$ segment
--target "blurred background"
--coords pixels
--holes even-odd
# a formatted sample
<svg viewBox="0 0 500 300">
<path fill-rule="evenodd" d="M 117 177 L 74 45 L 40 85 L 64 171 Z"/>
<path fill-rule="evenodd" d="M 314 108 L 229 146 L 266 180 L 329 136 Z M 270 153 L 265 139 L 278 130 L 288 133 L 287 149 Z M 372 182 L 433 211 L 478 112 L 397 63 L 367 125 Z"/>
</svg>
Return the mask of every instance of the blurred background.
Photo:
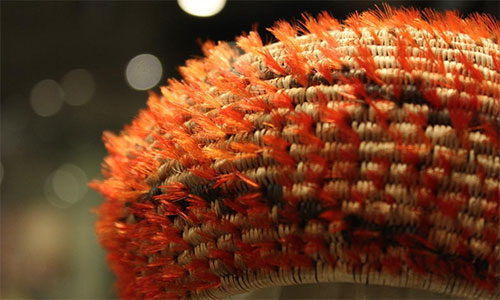
<svg viewBox="0 0 500 300">
<path fill-rule="evenodd" d="M 177 69 L 187 59 L 201 55 L 198 40 L 233 40 L 235 36 L 249 31 L 255 23 L 266 41 L 273 40 L 265 29 L 279 19 L 299 19 L 304 10 L 314 14 L 326 10 L 341 20 L 351 12 L 371 8 L 381 2 L 365 1 L 249 1 L 192 0 L 188 1 L 135 2 L 123 1 L 112 2 L 74 1 L 51 2 L 1 1 L 1 158 L 0 171 L 1 195 L 1 297 L 5 299 L 19 298 L 34 299 L 114 299 L 113 276 L 107 269 L 104 253 L 96 241 L 93 226 L 95 217 L 92 211 L 102 200 L 98 194 L 86 188 L 88 180 L 100 177 L 100 164 L 106 153 L 101 141 L 102 130 L 117 132 L 134 117 L 138 110 L 146 107 L 147 90 L 157 90 L 171 77 L 180 78 Z M 499 1 L 389 1 L 391 5 L 456 9 L 464 15 L 474 11 L 490 13 L 498 19 L 500 12 Z M 308 295 L 291 290 L 283 295 L 289 298 L 302 298 Z"/>
</svg>

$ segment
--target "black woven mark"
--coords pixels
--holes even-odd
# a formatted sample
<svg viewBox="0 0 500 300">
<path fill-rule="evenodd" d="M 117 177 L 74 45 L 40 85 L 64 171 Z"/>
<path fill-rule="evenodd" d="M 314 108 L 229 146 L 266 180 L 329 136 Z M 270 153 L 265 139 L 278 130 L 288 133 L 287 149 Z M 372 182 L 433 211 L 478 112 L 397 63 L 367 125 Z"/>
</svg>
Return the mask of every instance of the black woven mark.
<svg viewBox="0 0 500 300">
<path fill-rule="evenodd" d="M 371 98 L 378 99 L 385 97 L 383 90 L 380 85 L 376 84 L 365 84 L 364 87 L 365 91 Z"/>
<path fill-rule="evenodd" d="M 475 268 L 475 275 L 482 280 L 486 279 L 486 272 L 487 274 L 489 263 L 484 259 L 477 258 L 473 263 L 473 264 Z"/>
<path fill-rule="evenodd" d="M 207 201 L 208 202 L 212 202 L 222 197 L 220 188 L 213 188 L 211 184 L 207 184 L 205 185 L 198 185 L 194 187 L 191 188 L 189 192 L 190 194 L 195 195 Z"/>
<path fill-rule="evenodd" d="M 265 196 L 269 207 L 272 207 L 276 205 L 280 208 L 282 207 L 283 203 L 283 189 L 282 185 L 274 184 L 270 184 L 272 185 L 262 186 L 261 191 L 264 196 Z"/>
<path fill-rule="evenodd" d="M 156 186 L 152 188 L 151 188 L 147 196 L 148 200 L 152 200 L 154 196 L 157 196 L 162 194 L 162 193 L 161 189 Z"/>
<path fill-rule="evenodd" d="M 343 221 L 345 225 L 345 229 L 341 231 L 341 234 L 345 242 L 350 245 L 353 241 L 352 232 L 353 232 L 357 229 L 361 228 L 364 226 L 364 222 L 359 216 L 352 214 L 351 214 L 343 216 Z"/>
<path fill-rule="evenodd" d="M 363 221 L 358 215 L 351 214 L 344 216 L 344 223 L 346 224 L 347 228 L 351 230 L 355 230 L 362 227 L 364 222 Z"/>
<path fill-rule="evenodd" d="M 190 189 L 190 193 L 203 199 L 209 203 L 211 203 L 218 199 L 221 200 L 225 197 L 221 189 L 219 188 L 213 188 L 211 184 L 207 184 L 205 185 L 199 185 L 194 187 Z M 233 214 L 237 213 L 231 208 L 223 204 L 223 201 L 219 201 L 219 205 L 222 215 Z"/>
<path fill-rule="evenodd" d="M 304 228 L 308 221 L 312 219 L 316 219 L 321 211 L 322 208 L 320 203 L 316 201 L 303 201 L 299 203 L 298 207 L 298 211 L 301 219 L 301 223 L 299 224 L 301 228 Z"/>
</svg>

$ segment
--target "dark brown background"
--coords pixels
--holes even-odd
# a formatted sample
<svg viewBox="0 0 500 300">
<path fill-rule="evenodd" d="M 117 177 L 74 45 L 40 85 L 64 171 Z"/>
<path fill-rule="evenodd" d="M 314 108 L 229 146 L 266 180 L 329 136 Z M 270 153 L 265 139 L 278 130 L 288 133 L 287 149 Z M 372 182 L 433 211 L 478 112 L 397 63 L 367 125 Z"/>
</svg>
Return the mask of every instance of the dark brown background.
<svg viewBox="0 0 500 300">
<path fill-rule="evenodd" d="M 51 2 L 45 1 L 31 2 L 1 1 L 1 171 L 1 298 L 113 298 L 112 277 L 105 264 L 104 254 L 98 245 L 93 230 L 94 215 L 89 211 L 102 200 L 95 192 L 89 190 L 81 200 L 65 208 L 54 206 L 48 199 L 44 187 L 50 175 L 63 164 L 70 164 L 80 167 L 89 179 L 100 176 L 100 164 L 105 154 L 101 139 L 102 130 L 117 131 L 132 119 L 139 108 L 144 108 L 148 93 L 134 90 L 127 85 L 124 74 L 128 61 L 138 54 L 151 53 L 159 58 L 163 66 L 162 84 L 170 77 L 179 77 L 176 68 L 189 58 L 202 55 L 196 39 L 231 40 L 258 22 L 261 33 L 271 39 L 265 31 L 275 20 L 299 18 L 302 12 L 307 11 L 314 14 L 326 9 L 339 19 L 344 19 L 350 12 L 374 7 L 375 2 L 357 1 L 229 1 L 218 15 L 207 18 L 190 16 L 181 10 L 176 1 L 148 2 Z M 41 117 L 34 112 L 30 105 L 30 92 L 36 83 L 48 78 L 58 81 L 69 71 L 78 68 L 87 69 L 95 80 L 96 89 L 91 101 L 81 106 L 70 106 L 65 104 L 59 112 L 49 117 Z M 404 1 L 405 6 L 432 7 L 439 9 L 456 9 L 465 14 L 476 11 L 489 13 L 499 19 L 499 1 Z M 389 2 L 397 7 L 403 2 Z"/>
</svg>

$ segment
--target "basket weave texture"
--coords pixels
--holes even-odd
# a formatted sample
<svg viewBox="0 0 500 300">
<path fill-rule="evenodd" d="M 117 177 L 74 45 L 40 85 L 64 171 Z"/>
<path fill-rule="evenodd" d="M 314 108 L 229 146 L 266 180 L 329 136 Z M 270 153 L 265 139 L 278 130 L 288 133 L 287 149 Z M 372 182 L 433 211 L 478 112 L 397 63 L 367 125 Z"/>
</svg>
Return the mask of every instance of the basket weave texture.
<svg viewBox="0 0 500 300">
<path fill-rule="evenodd" d="M 341 24 L 324 12 L 316 18 L 305 15 L 299 26 L 279 21 L 271 30 L 279 42 L 264 46 L 256 31 L 236 39 L 236 45 L 207 43 L 203 46 L 206 58 L 189 60 L 181 70 L 183 81 L 170 80 L 158 96 L 151 92 L 147 107 L 119 135 L 103 134 L 109 154 L 102 166 L 105 179 L 91 184 L 107 198 L 98 210 L 97 235 L 108 252 L 110 267 L 116 274 L 119 293 L 122 298 L 218 298 L 264 287 L 319 282 L 352 282 L 424 289 L 454 296 L 477 298 L 499 298 L 500 256 L 499 232 L 500 170 L 500 59 L 498 22 L 487 16 L 474 15 L 464 20 L 455 14 L 386 8 L 353 15 Z"/>
</svg>

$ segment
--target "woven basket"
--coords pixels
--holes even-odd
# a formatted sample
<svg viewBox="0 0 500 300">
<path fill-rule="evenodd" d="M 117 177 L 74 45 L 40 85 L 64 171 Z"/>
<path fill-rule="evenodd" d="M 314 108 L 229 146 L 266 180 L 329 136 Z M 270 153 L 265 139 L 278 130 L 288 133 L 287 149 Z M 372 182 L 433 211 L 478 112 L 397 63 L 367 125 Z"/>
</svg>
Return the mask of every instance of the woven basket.
<svg viewBox="0 0 500 300">
<path fill-rule="evenodd" d="M 475 15 L 463 20 L 454 13 L 421 12 L 410 9 L 398 10 L 386 8 L 352 15 L 342 24 L 324 12 L 315 18 L 306 15 L 298 27 L 280 21 L 270 30 L 279 41 L 264 47 L 256 31 L 236 39 L 236 45 L 206 43 L 203 48 L 207 58 L 190 60 L 180 68 L 184 81 L 170 80 L 160 96 L 151 92 L 147 108 L 119 135 L 103 134 L 109 155 L 104 162 L 104 179 L 91 184 L 107 198 L 98 211 L 97 233 L 118 280 L 118 290 L 122 298 L 219 298 L 265 287 L 321 282 L 351 282 L 423 289 L 455 296 L 478 298 L 499 298 L 500 251 L 499 238 L 500 158 L 500 59 L 498 22 L 487 16 Z"/>
</svg>

